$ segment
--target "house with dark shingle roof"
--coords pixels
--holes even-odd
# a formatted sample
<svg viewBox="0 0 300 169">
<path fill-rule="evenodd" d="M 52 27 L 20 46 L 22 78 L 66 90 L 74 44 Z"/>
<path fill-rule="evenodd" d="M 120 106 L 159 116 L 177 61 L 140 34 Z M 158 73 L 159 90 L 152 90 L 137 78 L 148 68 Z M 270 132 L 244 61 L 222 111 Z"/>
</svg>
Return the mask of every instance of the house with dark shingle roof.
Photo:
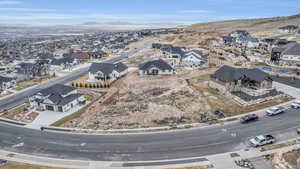
<svg viewBox="0 0 300 169">
<path fill-rule="evenodd" d="M 140 65 L 139 68 L 139 73 L 141 76 L 148 75 L 170 75 L 175 74 L 175 71 L 171 65 L 170 65 L 166 62 L 160 59 L 156 59 L 158 60 L 153 60 Z"/>
<path fill-rule="evenodd" d="M 2 90 L 3 91 L 4 91 L 8 89 L 15 88 L 16 86 L 16 80 L 12 78 L 1 76 L 0 77 L 0 94 Z"/>
<path fill-rule="evenodd" d="M 299 26 L 293 25 L 288 25 L 286 26 L 280 27 L 279 30 L 285 33 L 292 33 L 296 32 L 299 28 Z"/>
<path fill-rule="evenodd" d="M 260 90 L 271 89 L 272 87 L 272 83 L 273 81 L 270 75 L 257 68 L 237 68 L 225 65 L 226 66 L 223 66 L 215 72 L 212 76 L 216 81 L 226 86 L 227 90 L 231 92 L 234 91 L 239 91 L 243 89 Z"/>
<path fill-rule="evenodd" d="M 61 69 L 70 69 L 76 65 L 80 64 L 78 60 L 71 57 L 62 57 L 60 58 L 53 58 L 50 63 L 51 67 L 52 70 Z"/>
<path fill-rule="evenodd" d="M 128 74 L 128 67 L 124 64 L 122 62 L 114 63 L 105 63 L 101 62 L 103 63 L 92 63 L 92 64 L 89 69 L 89 75 L 88 82 L 97 82 L 95 83 L 109 81 L 114 81 L 125 75 L 127 72 Z"/>
<path fill-rule="evenodd" d="M 85 96 L 82 94 L 78 93 L 77 89 L 73 87 L 59 84 L 56 84 L 56 85 L 49 87 L 45 89 L 41 90 L 34 95 L 29 98 L 29 102 L 31 106 L 37 109 L 39 109 L 49 111 L 62 112 L 66 112 L 79 105 L 84 105 L 86 102 Z"/>
<path fill-rule="evenodd" d="M 295 61 L 299 62 L 300 60 L 300 44 L 298 43 L 292 43 L 294 44 L 287 45 L 286 48 L 282 48 L 284 49 L 281 54 L 281 58 L 280 59 L 284 61 Z"/>
</svg>

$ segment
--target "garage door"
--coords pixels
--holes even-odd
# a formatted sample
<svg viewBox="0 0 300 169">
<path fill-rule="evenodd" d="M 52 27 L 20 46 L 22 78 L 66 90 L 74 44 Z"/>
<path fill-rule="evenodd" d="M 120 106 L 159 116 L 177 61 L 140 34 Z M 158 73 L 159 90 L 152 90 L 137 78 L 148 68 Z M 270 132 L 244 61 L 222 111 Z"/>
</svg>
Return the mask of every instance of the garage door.
<svg viewBox="0 0 300 169">
<path fill-rule="evenodd" d="M 50 106 L 46 105 L 46 110 L 53 111 L 54 111 L 54 107 L 52 106 Z"/>
</svg>

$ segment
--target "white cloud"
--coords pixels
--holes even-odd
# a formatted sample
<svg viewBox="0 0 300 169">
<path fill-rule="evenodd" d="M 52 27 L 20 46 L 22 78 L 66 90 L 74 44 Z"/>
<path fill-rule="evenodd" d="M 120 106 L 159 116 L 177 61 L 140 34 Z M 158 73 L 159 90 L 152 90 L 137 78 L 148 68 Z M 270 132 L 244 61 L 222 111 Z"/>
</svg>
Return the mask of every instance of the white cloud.
<svg viewBox="0 0 300 169">
<path fill-rule="evenodd" d="M 0 5 L 17 5 L 23 3 L 20 1 L 0 1 Z"/>
<path fill-rule="evenodd" d="M 201 14 L 206 13 L 210 13 L 213 11 L 205 10 L 182 10 L 184 11 L 179 11 L 179 13 L 186 14 Z"/>
</svg>

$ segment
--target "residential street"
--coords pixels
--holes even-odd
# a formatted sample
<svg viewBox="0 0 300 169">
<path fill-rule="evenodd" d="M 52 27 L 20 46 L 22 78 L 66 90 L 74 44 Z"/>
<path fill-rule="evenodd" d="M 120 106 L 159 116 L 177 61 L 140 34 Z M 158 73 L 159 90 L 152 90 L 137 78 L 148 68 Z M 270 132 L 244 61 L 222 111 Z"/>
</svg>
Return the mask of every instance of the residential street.
<svg viewBox="0 0 300 169">
<path fill-rule="evenodd" d="M 1 149 L 16 152 L 34 155 L 57 158 L 70 159 L 98 160 L 109 161 L 141 161 L 171 159 L 190 157 L 196 157 L 221 153 L 230 152 L 247 148 L 247 140 L 251 137 L 262 134 L 272 134 L 280 141 L 297 137 L 296 129 L 300 127 L 299 110 L 289 110 L 286 114 L 273 117 L 263 117 L 260 121 L 243 125 L 238 122 L 233 122 L 224 126 L 220 125 L 203 128 L 157 133 L 137 134 L 103 135 L 88 135 L 72 134 L 49 132 L 17 127 L 4 124 L 0 124 L 1 129 L 0 136 L 0 143 Z M 22 143 L 22 146 L 13 146 Z"/>
<path fill-rule="evenodd" d="M 53 80 L 48 81 L 37 86 L 17 93 L 17 94 L 7 97 L 0 99 L 0 111 L 6 110 L 17 106 L 22 104 L 26 102 L 28 97 L 32 95 L 38 91 L 54 85 L 57 84 L 64 84 L 79 78 L 80 77 L 88 73 L 88 67 L 85 67 L 73 72 L 72 73 L 62 77 L 59 77 Z M 151 46 L 151 44 L 159 40 L 154 40 L 140 47 L 129 52 L 124 53 L 121 55 L 115 58 L 109 59 L 103 62 L 114 63 L 118 62 L 128 57 L 129 56 L 133 55 L 146 48 Z M 163 36 L 158 39 L 162 39 L 163 37 Z"/>
</svg>

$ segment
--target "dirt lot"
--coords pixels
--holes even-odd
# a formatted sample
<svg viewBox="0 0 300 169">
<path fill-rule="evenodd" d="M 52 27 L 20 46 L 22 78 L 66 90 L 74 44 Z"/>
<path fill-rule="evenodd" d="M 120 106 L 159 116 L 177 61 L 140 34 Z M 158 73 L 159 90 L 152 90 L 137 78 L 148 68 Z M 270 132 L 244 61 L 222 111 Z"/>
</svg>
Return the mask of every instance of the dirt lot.
<svg viewBox="0 0 300 169">
<path fill-rule="evenodd" d="M 227 116 L 231 116 L 252 111 L 263 108 L 271 104 L 280 103 L 280 101 L 276 101 L 263 105 L 246 108 L 241 107 L 233 101 L 221 95 L 216 91 L 207 87 L 207 82 L 211 77 L 207 74 L 215 71 L 215 69 L 209 69 L 207 70 L 181 71 L 176 75 L 169 76 L 147 77 L 140 77 L 135 71 L 129 74 L 115 83 L 112 88 L 108 90 L 106 95 L 92 105 L 77 118 L 64 123 L 60 126 L 67 127 L 87 128 L 98 129 L 113 129 L 153 127 L 181 124 L 196 123 L 212 123 L 216 122 L 216 117 L 212 114 L 216 110 L 222 110 Z"/>
<path fill-rule="evenodd" d="M 0 169 L 62 169 L 64 168 L 49 167 L 43 166 L 33 165 L 21 163 L 13 162 L 8 162 L 8 163 L 4 165 L 0 165 Z"/>
<path fill-rule="evenodd" d="M 294 150 L 296 151 L 289 152 L 284 154 L 283 156 L 286 162 L 287 162 L 295 168 L 297 168 L 297 161 L 300 157 L 300 150 Z"/>
<path fill-rule="evenodd" d="M 159 51 L 154 49 L 146 49 L 142 50 L 136 54 L 125 60 L 124 64 L 129 65 L 127 66 L 132 66 L 136 67 L 141 64 L 154 59 L 161 56 Z"/>
</svg>

